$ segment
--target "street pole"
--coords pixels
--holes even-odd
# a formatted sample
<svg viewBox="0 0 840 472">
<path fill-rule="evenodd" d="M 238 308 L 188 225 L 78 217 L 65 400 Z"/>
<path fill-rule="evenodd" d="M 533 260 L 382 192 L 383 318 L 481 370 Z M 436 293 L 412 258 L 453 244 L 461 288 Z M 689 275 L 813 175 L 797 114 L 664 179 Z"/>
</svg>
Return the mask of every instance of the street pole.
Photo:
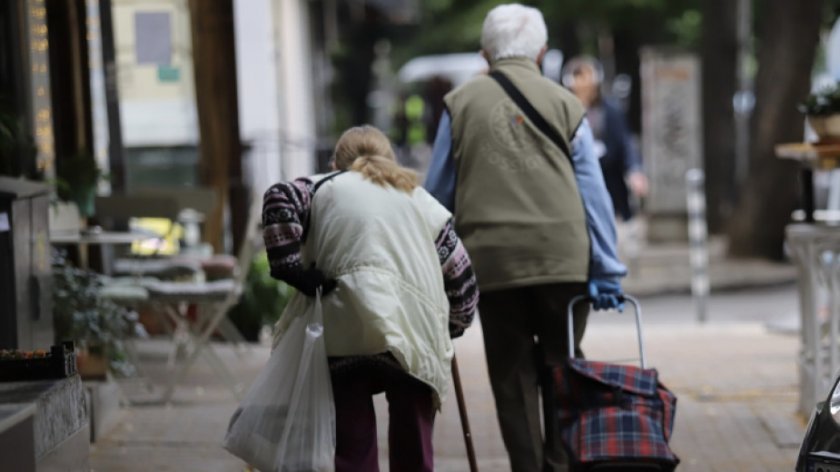
<svg viewBox="0 0 840 472">
<path fill-rule="evenodd" d="M 706 220 L 706 207 L 704 186 L 705 182 L 704 172 L 699 169 L 690 169 L 686 174 L 688 225 L 690 251 L 691 283 L 692 295 L 694 299 L 698 323 L 703 323 L 707 322 L 707 303 L 709 291 L 708 264 L 708 234 Z"/>
<path fill-rule="evenodd" d="M 735 180 L 736 196 L 745 182 L 749 172 L 750 132 L 750 119 L 754 103 L 749 66 L 751 52 L 752 30 L 752 0 L 738 0 L 737 13 L 737 29 L 738 51 L 737 62 L 738 90 L 733 98 L 733 108 L 735 116 Z"/>
</svg>

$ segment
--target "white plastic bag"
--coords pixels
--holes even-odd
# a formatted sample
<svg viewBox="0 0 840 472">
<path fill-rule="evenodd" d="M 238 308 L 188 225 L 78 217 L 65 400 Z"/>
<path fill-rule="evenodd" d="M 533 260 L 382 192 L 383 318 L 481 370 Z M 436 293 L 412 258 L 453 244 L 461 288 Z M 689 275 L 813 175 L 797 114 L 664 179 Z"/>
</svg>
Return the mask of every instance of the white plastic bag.
<svg viewBox="0 0 840 472">
<path fill-rule="evenodd" d="M 335 409 L 323 334 L 323 313 L 319 293 L 312 313 L 295 318 L 280 340 L 267 363 L 233 415 L 223 444 L 226 449 L 263 472 L 328 472 L 334 470 L 335 438 Z"/>
</svg>

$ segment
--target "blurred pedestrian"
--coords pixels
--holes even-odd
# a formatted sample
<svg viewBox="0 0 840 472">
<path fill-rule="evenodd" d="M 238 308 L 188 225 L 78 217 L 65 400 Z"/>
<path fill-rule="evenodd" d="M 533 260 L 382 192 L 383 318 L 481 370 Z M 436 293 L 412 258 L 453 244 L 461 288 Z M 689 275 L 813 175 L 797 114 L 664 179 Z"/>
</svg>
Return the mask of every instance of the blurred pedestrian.
<svg viewBox="0 0 840 472">
<path fill-rule="evenodd" d="M 444 76 L 436 75 L 426 82 L 424 89 L 424 99 L 428 105 L 427 106 L 429 112 L 426 118 L 426 122 L 427 130 L 426 135 L 429 146 L 433 144 L 435 135 L 438 128 L 441 117 L 444 111 L 444 96 L 453 89 L 452 82 Z"/>
<path fill-rule="evenodd" d="M 290 302 L 287 313 L 302 313 L 313 306 L 316 289 L 323 288 L 324 330 L 335 399 L 337 446 L 335 462 L 336 471 L 378 471 L 376 420 L 371 396 L 384 391 L 389 404 L 389 439 L 390 471 L 433 471 L 432 431 L 434 415 L 447 393 L 453 349 L 450 337 L 459 337 L 472 321 L 479 294 L 469 258 L 454 230 L 450 213 L 417 184 L 417 174 L 398 165 L 389 140 L 376 128 L 365 126 L 348 129 L 338 140 L 332 164 L 336 172 L 276 184 L 265 193 L 263 213 L 264 236 L 273 276 L 300 290 Z M 282 317 L 277 331 L 282 334 L 293 316 Z"/>
<path fill-rule="evenodd" d="M 442 115 L 426 185 L 431 193 L 455 213 L 456 226 L 473 261 L 482 296 L 479 306 L 487 363 L 499 421 L 513 472 L 566 471 L 566 458 L 552 420 L 546 424 L 545 440 L 541 431 L 539 386 L 542 381 L 544 414 L 554 419 L 554 406 L 546 389 L 551 385 L 544 375 L 546 364 L 560 363 L 567 357 L 566 312 L 569 301 L 577 295 L 591 295 L 596 309 L 621 308 L 621 279 L 627 271 L 616 257 L 614 215 L 595 152 L 591 130 L 580 101 L 569 91 L 541 75 L 539 65 L 547 49 L 547 29 L 540 11 L 516 3 L 494 7 L 485 17 L 481 37 L 482 53 L 490 64 L 490 74 L 479 76 L 445 96 L 447 112 Z M 499 72 L 508 78 L 559 137 L 556 141 L 540 130 L 494 78 Z M 575 350 L 581 355 L 579 347 L 590 308 L 581 303 L 575 309 Z"/>
<path fill-rule="evenodd" d="M 631 191 L 636 198 L 646 197 L 649 188 L 648 181 L 643 171 L 641 159 L 632 138 L 622 108 L 602 93 L 603 71 L 599 61 L 589 56 L 577 56 L 569 61 L 563 68 L 563 84 L 574 92 L 586 109 L 586 116 L 595 139 L 595 144 L 606 184 L 618 217 L 627 222 L 635 215 L 630 196 Z"/>
</svg>

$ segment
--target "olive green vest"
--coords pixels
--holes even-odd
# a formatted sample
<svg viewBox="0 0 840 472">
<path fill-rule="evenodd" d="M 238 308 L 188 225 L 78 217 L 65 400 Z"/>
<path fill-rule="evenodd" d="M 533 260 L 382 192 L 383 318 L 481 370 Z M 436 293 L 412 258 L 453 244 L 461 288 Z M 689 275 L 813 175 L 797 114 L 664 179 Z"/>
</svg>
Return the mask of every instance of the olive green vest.
<svg viewBox="0 0 840 472">
<path fill-rule="evenodd" d="M 488 76 L 480 76 L 448 94 L 445 99 L 452 122 L 452 151 L 457 167 L 457 185 L 455 199 L 456 229 L 471 257 L 480 288 L 484 291 L 557 282 L 583 282 L 587 280 L 590 248 L 585 213 L 570 158 L 536 128 L 496 82 Z M 583 106 L 570 92 L 543 76 L 533 61 L 522 58 L 498 60 L 491 68 L 505 74 L 549 123 L 564 137 L 568 148 L 573 135 L 584 116 Z"/>
</svg>

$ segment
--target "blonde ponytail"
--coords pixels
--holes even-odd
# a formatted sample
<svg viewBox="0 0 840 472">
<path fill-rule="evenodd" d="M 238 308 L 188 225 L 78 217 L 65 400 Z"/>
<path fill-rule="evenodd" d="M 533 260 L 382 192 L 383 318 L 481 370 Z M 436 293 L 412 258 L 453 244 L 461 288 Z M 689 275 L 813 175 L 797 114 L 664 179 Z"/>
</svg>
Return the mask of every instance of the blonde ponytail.
<svg viewBox="0 0 840 472">
<path fill-rule="evenodd" d="M 365 178 L 378 185 L 391 187 L 409 193 L 413 191 L 418 185 L 418 177 L 415 172 L 399 165 L 387 137 L 378 129 L 368 125 L 347 129 L 339 139 L 336 145 L 334 160 L 335 167 L 339 170 L 349 170 L 361 173 Z"/>
<path fill-rule="evenodd" d="M 394 161 L 382 156 L 375 155 L 373 156 L 361 156 L 354 160 L 349 170 L 360 172 L 366 178 L 376 184 L 383 186 L 390 186 L 405 192 L 411 192 L 418 184 L 418 179 L 416 173 L 408 169 L 402 167 Z"/>
</svg>

